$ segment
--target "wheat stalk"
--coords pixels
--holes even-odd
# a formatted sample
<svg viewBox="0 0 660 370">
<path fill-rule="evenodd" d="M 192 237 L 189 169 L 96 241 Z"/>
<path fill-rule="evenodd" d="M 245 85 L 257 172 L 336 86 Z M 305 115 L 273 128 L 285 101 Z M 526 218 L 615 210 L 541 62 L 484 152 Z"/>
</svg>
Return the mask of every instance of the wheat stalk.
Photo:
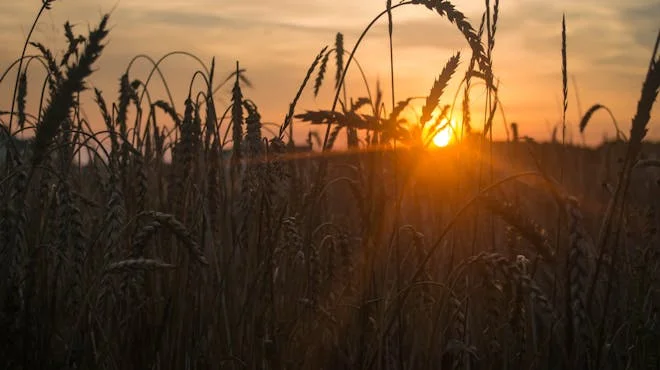
<svg viewBox="0 0 660 370">
<path fill-rule="evenodd" d="M 460 53 L 457 53 L 449 59 L 439 76 L 434 83 L 423 107 L 422 108 L 422 113 L 420 119 L 422 127 L 431 119 L 431 115 L 438 105 L 439 101 L 451 78 L 458 67 L 460 59 Z"/>
<path fill-rule="evenodd" d="M 535 246 L 538 253 L 543 256 L 547 261 L 555 261 L 555 253 L 545 230 L 539 225 L 528 217 L 524 217 L 513 204 L 506 202 L 502 202 L 492 196 L 482 195 L 480 198 L 488 208 L 499 216 L 509 224 L 514 227 L 520 232 L 521 236 L 527 240 Z"/>
<path fill-rule="evenodd" d="M 204 255 L 199 245 L 195 240 L 189 230 L 179 221 L 172 215 L 164 213 L 152 211 L 146 211 L 141 213 L 141 215 L 147 217 L 155 222 L 157 221 L 159 226 L 166 228 L 172 232 L 187 248 L 192 257 L 200 263 L 204 265 L 209 265 L 207 258 Z M 146 239 L 155 232 L 155 223 L 145 225 L 145 229 L 138 233 L 136 238 L 139 242 L 134 243 L 134 246 L 139 249 L 138 246 L 143 245 Z"/>
<path fill-rule="evenodd" d="M 43 160 L 46 153 L 62 122 L 66 120 L 70 112 L 70 108 L 74 106 L 74 95 L 82 91 L 85 87 L 84 81 L 92 72 L 92 65 L 96 62 L 104 48 L 103 41 L 109 32 L 105 29 L 109 18 L 106 14 L 102 19 L 97 29 L 91 31 L 88 38 L 88 42 L 83 51 L 78 61 L 72 66 L 68 68 L 66 76 L 56 90 L 51 96 L 48 106 L 44 110 L 42 121 L 38 126 L 33 143 L 33 167 L 36 167 Z"/>
<path fill-rule="evenodd" d="M 158 260 L 142 258 L 132 259 L 124 260 L 112 263 L 107 266 L 104 271 L 104 274 L 108 274 L 129 273 L 133 272 L 146 270 L 153 271 L 161 269 L 171 269 L 176 267 L 174 265 L 168 264 Z"/>
</svg>

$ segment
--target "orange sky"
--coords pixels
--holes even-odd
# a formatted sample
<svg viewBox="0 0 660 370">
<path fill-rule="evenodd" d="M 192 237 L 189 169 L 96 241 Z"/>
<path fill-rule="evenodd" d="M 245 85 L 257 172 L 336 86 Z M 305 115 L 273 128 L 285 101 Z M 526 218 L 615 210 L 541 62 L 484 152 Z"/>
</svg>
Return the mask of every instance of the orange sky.
<svg viewBox="0 0 660 370">
<path fill-rule="evenodd" d="M 91 84 L 104 90 L 107 99 L 115 98 L 119 77 L 133 56 L 144 53 L 157 58 L 170 51 L 181 50 L 192 52 L 208 63 L 216 56 L 219 75 L 224 76 L 230 72 L 238 59 L 255 86 L 243 94 L 257 103 L 265 121 L 280 123 L 312 59 L 325 44 L 333 44 L 336 32 L 344 33 L 347 48 L 352 47 L 361 31 L 385 5 L 385 1 L 321 0 L 227 0 L 220 2 L 216 0 L 57 0 L 41 21 L 32 38 L 60 51 L 64 45 L 62 24 L 68 19 L 82 32 L 95 25 L 103 13 L 111 11 L 111 31 L 107 46 Z M 577 81 L 582 112 L 597 102 L 610 107 L 624 131 L 628 132 L 660 21 L 660 0 L 584 0 L 578 1 L 502 0 L 493 61 L 495 74 L 500 80 L 500 96 L 508 121 L 519 122 L 521 134 L 547 141 L 554 124 L 560 120 L 561 80 L 560 34 L 562 11 L 567 13 L 569 74 Z M 460 33 L 445 19 L 421 6 L 408 6 L 394 13 L 395 81 L 397 100 L 426 94 L 448 58 L 458 50 L 468 57 L 469 51 Z M 37 0 L 0 2 L 0 68 L 5 69 L 20 53 L 24 39 L 41 2 Z M 379 78 L 388 98 L 390 89 L 386 22 L 381 22 L 372 31 L 358 53 L 358 59 L 365 70 L 372 90 Z M 165 64 L 166 75 L 180 110 L 192 75 L 198 66 L 186 58 L 176 57 Z M 600 142 L 604 134 L 614 136 L 608 116 L 601 112 L 595 116 L 587 130 L 586 141 L 592 144 Z M 331 83 L 315 100 L 309 89 L 297 109 L 329 109 Z M 481 1 L 454 1 L 477 28 L 484 5 Z M 580 141 L 576 128 L 579 117 L 575 88 L 570 84 L 568 119 L 576 141 Z M 9 110 L 13 77 L 0 83 L 0 110 Z M 356 73 L 351 73 L 348 83 L 353 96 L 364 96 L 364 88 Z M 655 107 L 649 134 L 652 139 L 660 139 L 659 109 Z M 146 78 L 147 65 L 139 63 L 130 78 Z M 98 117 L 96 108 L 88 104 L 85 112 L 91 117 Z M 499 116 L 495 126 L 496 137 L 504 134 Z M 153 84 L 155 98 L 165 98 L 158 84 Z M 31 82 L 34 100 L 40 77 Z M 304 137 L 309 128 L 299 125 L 298 136 Z M 449 103 L 455 89 L 440 103 Z M 335 72 L 331 66 L 328 75 L 330 82 Z M 228 100 L 227 89 L 218 98 Z"/>
</svg>

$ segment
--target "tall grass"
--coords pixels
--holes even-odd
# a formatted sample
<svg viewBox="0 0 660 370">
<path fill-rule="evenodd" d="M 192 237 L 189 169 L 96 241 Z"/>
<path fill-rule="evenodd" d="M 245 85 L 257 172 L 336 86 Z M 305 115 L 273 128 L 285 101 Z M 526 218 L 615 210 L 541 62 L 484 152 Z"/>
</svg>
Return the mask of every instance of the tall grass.
<svg viewBox="0 0 660 370">
<path fill-rule="evenodd" d="M 33 43 L 49 73 L 41 94 L 48 100 L 36 115 L 29 113 L 27 81 L 32 72 L 18 60 L 9 122 L 3 121 L 0 145 L 4 154 L 0 175 L 0 367 L 10 369 L 301 369 L 561 369 L 648 369 L 660 367 L 658 216 L 658 190 L 653 171 L 655 148 L 644 141 L 660 82 L 660 58 L 655 47 L 629 134 L 617 133 L 618 141 L 596 149 L 519 140 L 520 127 L 512 122 L 513 142 L 492 142 L 492 127 L 499 100 L 492 60 L 499 15 L 499 1 L 488 2 L 478 28 L 449 1 L 415 0 L 393 4 L 389 0 L 349 52 L 340 33 L 333 48 L 323 48 L 313 60 L 279 128 L 271 137 L 264 128 L 258 105 L 244 87 L 250 83 L 240 65 L 219 85 L 215 62 L 191 74 L 191 86 L 182 104 L 149 95 L 149 82 L 163 60 L 152 61 L 154 68 L 144 81 L 128 70 L 118 79 L 119 94 L 115 101 L 96 88 L 92 93 L 104 124 L 103 131 L 93 131 L 80 113 L 80 97 L 106 42 L 108 15 L 86 35 L 75 35 L 68 22 L 64 28 L 67 44 L 62 59 L 39 43 Z M 407 122 L 402 113 L 414 98 L 394 100 L 395 51 L 390 42 L 391 102 L 386 102 L 379 85 L 373 96 L 349 98 L 343 82 L 357 64 L 355 53 L 377 19 L 387 16 L 390 41 L 396 30 L 396 11 L 404 6 L 421 6 L 456 25 L 472 54 L 463 65 L 459 54 L 450 57 L 429 91 L 418 122 Z M 457 73 L 463 77 L 462 122 L 455 146 L 432 150 L 429 141 L 453 116 L 446 89 Z M 335 91 L 330 109 L 301 112 L 296 103 L 308 88 L 315 96 L 323 87 Z M 293 142 L 294 124 L 323 125 L 326 135 L 306 147 Z M 470 90 L 485 87 L 487 100 L 483 123 L 472 120 Z M 567 104 L 566 23 L 562 23 L 562 55 L 564 114 Z M 232 84 L 228 106 L 219 105 L 218 86 Z M 598 103 L 588 110 L 579 126 L 583 131 L 595 111 L 606 108 Z M 347 131 L 348 151 L 333 145 L 341 130 Z M 328 69 L 335 69 L 334 85 L 324 83 Z M 196 78 L 204 84 L 198 91 L 192 88 Z M 18 137 L 31 136 L 28 146 Z M 54 4 L 46 0 L 41 11 Z"/>
</svg>

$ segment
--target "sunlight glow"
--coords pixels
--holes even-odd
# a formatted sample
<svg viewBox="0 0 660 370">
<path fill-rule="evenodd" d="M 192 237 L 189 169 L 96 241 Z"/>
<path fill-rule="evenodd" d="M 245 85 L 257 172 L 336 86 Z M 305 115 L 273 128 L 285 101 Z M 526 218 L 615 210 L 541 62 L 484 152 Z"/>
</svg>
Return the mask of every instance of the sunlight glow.
<svg viewBox="0 0 660 370">
<path fill-rule="evenodd" d="M 454 135 L 454 131 L 456 127 L 456 122 L 452 119 L 449 125 L 448 125 L 434 135 L 433 140 L 433 144 L 437 147 L 445 147 L 451 144 L 455 140 Z M 440 128 L 446 124 L 446 120 L 444 120 L 439 124 Z"/>
<path fill-rule="evenodd" d="M 439 132 L 434 136 L 433 141 L 434 145 L 438 147 L 445 147 L 450 144 L 452 138 L 451 129 L 452 128 L 447 127 Z"/>
</svg>

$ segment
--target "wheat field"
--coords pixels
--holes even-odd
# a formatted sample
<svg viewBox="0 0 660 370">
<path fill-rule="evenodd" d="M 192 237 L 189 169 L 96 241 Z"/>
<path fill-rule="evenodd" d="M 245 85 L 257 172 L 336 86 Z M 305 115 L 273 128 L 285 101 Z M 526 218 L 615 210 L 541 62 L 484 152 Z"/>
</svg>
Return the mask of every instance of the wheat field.
<svg viewBox="0 0 660 370">
<path fill-rule="evenodd" d="M 563 71 L 563 123 L 547 143 L 518 135 L 525 128 L 512 123 L 507 141 L 493 141 L 491 133 L 499 105 L 497 75 L 491 61 L 498 21 L 498 1 L 487 2 L 482 20 L 470 20 L 448 0 L 411 0 L 394 4 L 389 0 L 375 19 L 388 19 L 390 38 L 396 26 L 392 14 L 402 7 L 420 7 L 458 28 L 470 52 L 451 55 L 422 101 L 421 114 L 414 123 L 402 113 L 415 99 L 396 101 L 378 88 L 369 97 L 349 96 L 343 84 L 361 42 L 345 46 L 342 33 L 320 52 L 311 51 L 312 63 L 279 127 L 266 129 L 257 104 L 245 89 L 250 80 L 238 62 L 230 76 L 217 76 L 214 60 L 195 74 L 184 102 L 149 94 L 149 81 L 122 74 L 117 98 L 87 85 L 109 36 L 109 15 L 103 16 L 89 32 L 77 35 L 68 22 L 63 28 L 67 42 L 59 53 L 28 37 L 25 46 L 39 56 L 19 55 L 0 78 L 0 83 L 13 87 L 11 109 L 0 113 L 0 369 L 660 369 L 660 244 L 658 238 L 660 196 L 660 148 L 645 138 L 660 85 L 659 44 L 649 45 L 650 63 L 630 126 L 614 121 L 617 138 L 592 149 L 565 140 L 568 87 L 566 22 L 558 23 L 557 68 Z M 301 94 L 329 90 L 335 97 L 327 110 L 307 110 L 297 104 Z M 472 121 L 470 89 L 483 88 L 487 113 L 483 121 Z M 434 148 L 434 135 L 445 129 L 455 110 L 462 117 L 447 147 Z M 103 121 L 100 131 L 80 113 L 82 96 L 93 99 Z M 40 91 L 28 91 L 28 79 L 36 65 L 48 71 Z M 612 112 L 598 103 L 586 112 L 578 128 L 586 131 L 592 116 Z M 293 142 L 294 126 L 320 129 L 305 143 Z M 43 0 L 36 20 L 59 1 Z M 221 106 L 218 86 L 233 86 Z M 461 81 L 458 91 L 448 91 L 449 82 Z M 36 101 L 38 108 L 30 112 L 28 99 Z"/>
</svg>

